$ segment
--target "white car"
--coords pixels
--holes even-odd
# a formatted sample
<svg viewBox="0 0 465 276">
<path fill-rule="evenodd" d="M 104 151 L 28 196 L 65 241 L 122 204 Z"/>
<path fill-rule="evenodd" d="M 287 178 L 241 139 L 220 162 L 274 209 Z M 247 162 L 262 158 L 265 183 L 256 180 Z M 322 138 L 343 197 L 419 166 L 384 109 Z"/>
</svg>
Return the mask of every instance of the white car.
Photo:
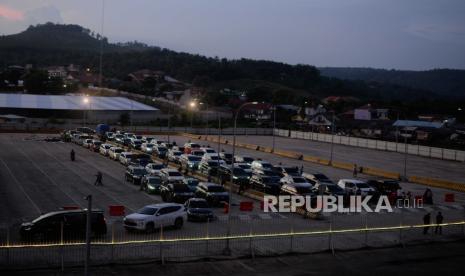
<svg viewBox="0 0 465 276">
<path fill-rule="evenodd" d="M 158 176 L 159 175 L 161 170 L 166 167 L 163 164 L 159 163 L 150 163 L 145 166 L 146 171 L 151 175 L 156 176 Z"/>
<path fill-rule="evenodd" d="M 245 163 L 251 165 L 252 163 L 255 159 L 251 157 L 245 156 L 235 156 L 234 158 L 234 162 L 239 163 Z"/>
<path fill-rule="evenodd" d="M 119 160 L 120 153 L 124 152 L 124 149 L 120 148 L 121 147 L 116 147 L 112 146 L 108 151 L 108 155 L 110 158 L 111 159 L 117 161 L 115 160 Z"/>
<path fill-rule="evenodd" d="M 184 180 L 184 176 L 176 169 L 164 168 L 159 173 L 163 183 L 167 184 L 168 183 L 180 183 Z"/>
<path fill-rule="evenodd" d="M 163 203 L 157 204 L 148 205 L 131 214 L 124 217 L 123 221 L 125 229 L 130 230 L 139 230 L 148 232 L 152 232 L 156 229 L 164 227 L 173 226 L 178 229 L 182 227 L 185 221 L 187 221 L 187 213 L 184 206 L 180 204 L 172 203 Z"/>
<path fill-rule="evenodd" d="M 208 147 L 207 147 L 201 147 L 200 150 L 204 152 L 206 154 L 213 154 L 217 152 L 212 148 Z"/>
<path fill-rule="evenodd" d="M 205 153 L 203 156 L 201 161 L 205 162 L 212 161 L 217 161 L 222 165 L 227 163 L 219 157 L 217 153 L 211 154 L 213 153 Z"/>
<path fill-rule="evenodd" d="M 82 146 L 86 148 L 90 148 L 91 144 L 92 146 L 93 139 L 84 139 L 82 145 Z"/>
<path fill-rule="evenodd" d="M 178 163 L 180 162 L 180 158 L 183 153 L 182 151 L 176 150 L 171 149 L 169 150 L 168 151 L 168 160 L 172 162 Z"/>
<path fill-rule="evenodd" d="M 143 143 L 141 146 L 141 151 L 145 152 L 146 153 L 151 154 L 153 151 L 154 144 L 150 143 Z"/>
<path fill-rule="evenodd" d="M 251 163 L 251 167 L 253 171 L 271 171 L 273 170 L 273 166 L 268 162 L 259 160 L 256 160 Z"/>
<path fill-rule="evenodd" d="M 113 146 L 110 144 L 102 144 L 99 149 L 99 153 L 105 156 L 108 156 L 109 152 L 109 149 Z"/>
<path fill-rule="evenodd" d="M 127 166 L 130 162 L 132 157 L 133 157 L 134 153 L 130 152 L 124 152 L 120 153 L 119 159 L 120 163 Z"/>
<path fill-rule="evenodd" d="M 280 182 L 284 185 L 284 184 L 297 185 L 310 185 L 310 188 L 313 186 L 304 178 L 305 177 L 288 175 L 281 178 Z"/>
<path fill-rule="evenodd" d="M 373 194 L 375 191 L 375 189 L 371 187 L 365 182 L 360 180 L 352 179 L 340 179 L 338 183 L 337 184 L 340 188 L 344 189 L 348 193 L 356 195 L 357 194 L 364 196 Z"/>
</svg>

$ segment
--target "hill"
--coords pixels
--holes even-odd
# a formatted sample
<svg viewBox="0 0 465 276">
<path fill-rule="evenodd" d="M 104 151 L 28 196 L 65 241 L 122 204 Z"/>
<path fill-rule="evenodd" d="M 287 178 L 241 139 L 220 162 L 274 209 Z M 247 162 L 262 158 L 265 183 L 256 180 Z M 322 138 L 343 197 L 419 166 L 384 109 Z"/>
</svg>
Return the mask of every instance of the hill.
<svg viewBox="0 0 465 276">
<path fill-rule="evenodd" d="M 457 97 L 463 98 L 465 95 L 465 70 L 439 69 L 424 71 L 414 71 L 392 70 L 365 68 L 335 68 L 325 67 L 319 69 L 322 75 L 329 77 L 348 80 L 361 80 L 370 83 L 376 83 L 396 85 L 417 89 L 427 90 L 444 96 Z"/>
<path fill-rule="evenodd" d="M 431 99 L 439 97 L 434 91 L 400 85 L 394 82 L 379 82 L 375 80 L 361 81 L 356 78 L 338 79 L 331 77 L 321 76 L 319 71 L 316 67 L 309 65 L 290 65 L 285 63 L 262 60 L 242 59 L 232 60 L 209 57 L 187 53 L 177 52 L 136 42 L 113 44 L 103 37 L 78 25 L 65 25 L 48 23 L 30 27 L 21 33 L 0 37 L 0 66 L 32 64 L 39 67 L 53 65 L 66 65 L 71 63 L 98 69 L 100 48 L 103 44 L 103 74 L 106 80 L 118 79 L 123 82 L 129 73 L 141 69 L 161 70 L 178 79 L 204 88 L 214 94 L 220 86 L 231 84 L 236 89 L 241 89 L 251 91 L 259 98 L 267 99 L 268 95 L 280 96 L 274 100 L 286 103 L 301 104 L 304 99 L 320 98 L 336 95 L 345 95 L 357 97 L 363 100 L 406 100 L 413 101 L 426 98 Z"/>
</svg>

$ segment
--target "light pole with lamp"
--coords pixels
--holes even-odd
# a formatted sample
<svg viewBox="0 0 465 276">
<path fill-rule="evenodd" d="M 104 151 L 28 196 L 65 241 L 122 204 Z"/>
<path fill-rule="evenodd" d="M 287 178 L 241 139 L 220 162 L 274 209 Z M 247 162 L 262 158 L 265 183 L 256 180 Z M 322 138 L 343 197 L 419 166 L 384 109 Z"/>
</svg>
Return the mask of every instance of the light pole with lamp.
<svg viewBox="0 0 465 276">
<path fill-rule="evenodd" d="M 84 126 L 87 126 L 87 119 L 90 102 L 90 100 L 86 95 L 83 99 L 83 102 L 86 106 L 87 104 L 87 110 L 86 110 L 83 112 L 84 116 L 83 115 L 84 119 Z"/>
<path fill-rule="evenodd" d="M 231 173 L 229 190 L 228 205 L 228 214 L 227 237 L 226 242 L 227 242 L 225 250 L 225 255 L 230 255 L 231 252 L 230 247 L 230 242 L 229 238 L 231 231 L 231 205 L 232 191 L 234 176 L 234 160 L 235 156 L 236 138 L 237 119 L 239 114 L 240 114 L 241 109 L 249 105 L 255 105 L 259 103 L 257 102 L 247 102 L 243 104 L 236 110 L 234 117 L 233 139 L 232 148 L 232 156 L 233 162 L 231 162 Z"/>
<path fill-rule="evenodd" d="M 273 125 L 272 142 L 272 152 L 276 151 L 275 150 L 275 138 L 276 122 L 276 105 L 273 105 Z"/>
<path fill-rule="evenodd" d="M 207 137 L 207 141 L 208 140 L 209 132 L 209 108 L 208 103 L 200 102 L 199 105 L 205 105 L 206 109 L 206 129 L 205 133 Z"/>
<path fill-rule="evenodd" d="M 194 111 L 193 113 L 195 106 L 196 108 L 196 103 L 195 101 L 191 101 L 189 104 L 189 106 L 191 110 L 191 119 L 190 117 L 191 121 L 190 123 L 191 133 L 193 130 L 193 121 Z"/>
<path fill-rule="evenodd" d="M 332 117 L 331 134 L 331 139 L 330 156 L 330 160 L 329 162 L 331 166 L 333 160 L 334 142 L 334 138 L 335 118 L 335 113 L 336 112 L 332 111 Z"/>
</svg>

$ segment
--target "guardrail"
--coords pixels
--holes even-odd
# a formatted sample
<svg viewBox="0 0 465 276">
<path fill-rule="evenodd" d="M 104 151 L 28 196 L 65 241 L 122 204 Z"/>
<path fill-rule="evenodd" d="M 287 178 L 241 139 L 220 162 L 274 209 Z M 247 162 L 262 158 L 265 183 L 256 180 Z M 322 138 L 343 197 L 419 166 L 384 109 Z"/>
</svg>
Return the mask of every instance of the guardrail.
<svg viewBox="0 0 465 276">
<path fill-rule="evenodd" d="M 275 256 L 292 253 L 304 253 L 333 252 L 340 250 L 383 247 L 397 245 L 406 245 L 412 243 L 463 239 L 465 221 L 437 224 L 398 225 L 390 226 L 365 226 L 350 228 L 336 228 L 330 223 L 328 229 L 319 229 L 307 231 L 290 231 L 278 233 L 267 233 L 250 231 L 246 234 L 242 234 L 227 236 L 211 236 L 207 233 L 204 237 L 186 238 L 164 238 L 161 230 L 159 238 L 133 241 L 92 242 L 91 249 L 91 265 L 100 265 L 120 263 L 132 263 L 152 261 L 157 261 L 163 264 L 166 262 L 187 261 L 225 257 L 225 248 L 227 247 L 232 251 L 226 257 L 231 258 L 266 256 Z M 85 257 L 85 244 L 81 242 L 68 243 L 62 241 L 48 244 L 16 245 L 0 245 L 0 265 L 3 270 L 15 270 L 35 268 L 61 268 L 61 272 L 68 268 L 82 265 Z M 442 226 L 442 235 L 434 235 L 432 230 L 428 236 L 421 233 L 427 228 L 432 228 Z"/>
<path fill-rule="evenodd" d="M 327 134 L 310 132 L 294 131 L 282 129 L 275 129 L 275 135 L 283 137 L 316 141 L 350 146 L 394 152 L 402 153 L 406 152 L 411 155 L 415 155 L 425 157 L 456 161 L 465 162 L 465 151 L 442 148 L 393 142 L 380 140 L 362 138 Z"/>
</svg>

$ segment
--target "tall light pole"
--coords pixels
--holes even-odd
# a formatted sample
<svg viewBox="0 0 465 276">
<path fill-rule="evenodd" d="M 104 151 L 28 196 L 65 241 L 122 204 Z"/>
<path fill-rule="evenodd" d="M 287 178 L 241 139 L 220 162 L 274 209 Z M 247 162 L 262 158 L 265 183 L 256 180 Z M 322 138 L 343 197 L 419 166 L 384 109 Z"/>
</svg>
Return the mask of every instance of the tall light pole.
<svg viewBox="0 0 465 276">
<path fill-rule="evenodd" d="M 405 144 L 404 149 L 404 177 L 406 181 L 407 179 L 407 165 L 408 151 L 407 136 L 406 134 L 402 136 L 404 136 L 404 146 Z"/>
<path fill-rule="evenodd" d="M 85 267 L 85 276 L 89 275 L 90 257 L 90 250 L 91 242 L 90 238 L 91 232 L 91 225 L 92 205 L 92 195 L 89 195 L 85 198 L 88 202 L 86 221 L 86 248 Z"/>
<path fill-rule="evenodd" d="M 332 164 L 333 159 L 334 143 L 334 133 L 335 117 L 335 113 L 336 112 L 332 111 L 332 117 L 331 134 L 332 136 L 331 140 L 330 155 L 330 164 Z"/>
<path fill-rule="evenodd" d="M 257 102 L 247 102 L 243 104 L 236 110 L 234 117 L 233 139 L 232 150 L 232 156 L 233 162 L 231 162 L 231 173 L 229 190 L 228 207 L 228 213 L 227 240 L 226 239 L 227 243 L 225 250 L 225 254 L 229 255 L 231 253 L 230 246 L 230 242 L 229 238 L 231 231 L 231 209 L 232 189 L 234 177 L 234 162 L 236 143 L 236 135 L 237 121 L 238 115 L 239 115 L 242 108 L 249 105 L 255 105 L 259 103 Z"/>
<path fill-rule="evenodd" d="M 83 118 L 84 116 L 84 126 L 87 126 L 87 119 L 90 102 L 90 100 L 86 95 L 83 99 L 84 106 L 85 104 L 87 108 L 86 109 L 83 113 L 84 114 Z"/>
<path fill-rule="evenodd" d="M 205 134 L 207 135 L 207 139 L 208 139 L 209 131 L 209 108 L 208 103 L 200 102 L 199 105 L 205 105 L 206 109 L 206 129 Z"/>
<path fill-rule="evenodd" d="M 276 105 L 274 105 L 273 108 L 273 125 L 272 142 L 272 152 L 276 151 L 275 150 L 275 137 L 276 121 Z"/>
<path fill-rule="evenodd" d="M 193 113 L 195 106 L 196 108 L 196 103 L 195 101 L 191 101 L 189 104 L 189 106 L 191 110 L 191 123 L 190 121 L 191 133 L 193 129 L 193 121 L 194 111 Z"/>
<path fill-rule="evenodd" d="M 171 121 L 171 104 L 168 104 L 168 125 L 167 138 L 167 142 L 170 143 L 170 137 Z"/>
</svg>

